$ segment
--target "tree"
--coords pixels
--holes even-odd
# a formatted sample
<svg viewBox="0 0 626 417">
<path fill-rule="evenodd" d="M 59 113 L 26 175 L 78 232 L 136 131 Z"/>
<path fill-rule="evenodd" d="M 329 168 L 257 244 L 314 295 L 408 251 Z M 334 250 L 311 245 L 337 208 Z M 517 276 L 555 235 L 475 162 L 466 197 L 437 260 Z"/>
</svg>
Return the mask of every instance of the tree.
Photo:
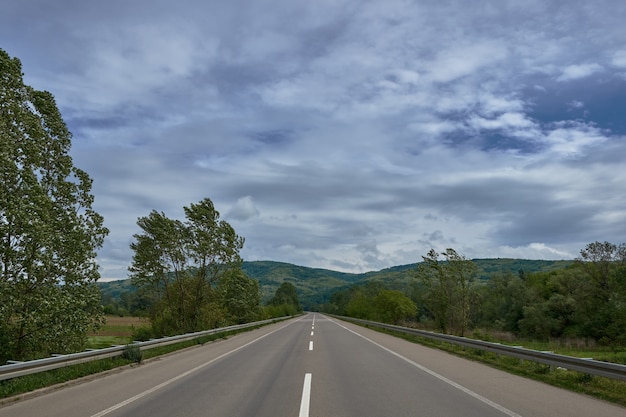
<svg viewBox="0 0 626 417">
<path fill-rule="evenodd" d="M 576 260 L 588 274 L 596 286 L 598 291 L 596 295 L 604 302 L 608 301 L 615 284 L 613 270 L 618 266 L 624 266 L 626 263 L 626 244 L 622 243 L 619 246 L 606 241 L 602 243 L 598 241 L 586 245 L 586 248 L 580 251 L 580 257 Z"/>
<path fill-rule="evenodd" d="M 38 91 L 24 84 L 20 61 L 0 50 L 0 360 L 13 359 L 19 360 L 35 358 L 53 353 L 64 353 L 83 349 L 87 332 L 97 327 L 102 319 L 99 292 L 95 284 L 99 277 L 95 256 L 108 231 L 103 225 L 103 219 L 92 207 L 94 199 L 91 193 L 92 181 L 87 173 L 75 167 L 69 153 L 71 145 L 71 135 L 57 108 L 53 95 L 45 91 Z"/>
<path fill-rule="evenodd" d="M 440 255 L 432 248 L 426 256 L 422 256 L 424 262 L 418 266 L 416 277 L 428 288 L 425 300 L 436 323 L 440 330 L 446 334 L 449 329 L 463 336 L 469 325 L 473 300 L 472 284 L 477 274 L 477 268 L 473 262 L 458 254 L 454 249 L 449 248 L 442 254 L 447 261 L 441 263 L 438 259 Z"/>
<path fill-rule="evenodd" d="M 374 299 L 373 301 L 376 311 L 376 320 L 387 323 L 398 324 L 403 321 L 411 319 L 414 319 L 417 312 L 417 306 L 410 298 L 400 291 L 383 289 L 379 293 Z"/>
<path fill-rule="evenodd" d="M 258 319 L 260 315 L 260 293 L 258 281 L 251 279 L 241 270 L 232 270 L 227 272 L 221 280 L 219 286 L 220 296 L 227 315 L 228 322 L 238 324 L 252 322 Z"/>
<path fill-rule="evenodd" d="M 586 310 L 583 315 L 586 317 L 585 334 L 605 343 L 611 343 L 617 341 L 621 343 L 626 342 L 626 337 L 623 330 L 626 323 L 626 305 L 624 301 L 626 297 L 626 244 L 617 245 L 607 242 L 596 241 L 587 245 L 585 249 L 581 250 L 577 263 L 584 271 L 592 284 L 590 294 L 585 302 Z"/>
<path fill-rule="evenodd" d="M 302 311 L 296 287 L 291 283 L 287 282 L 283 282 L 276 291 L 273 297 L 268 302 L 268 311 L 267 315 L 272 316 L 279 316 L 294 315 Z"/>
<path fill-rule="evenodd" d="M 175 220 L 167 218 L 164 213 L 159 213 L 153 210 L 148 216 L 139 218 L 137 223 L 143 232 L 134 235 L 135 241 L 131 245 L 134 254 L 130 271 L 133 284 L 139 288 L 141 293 L 150 295 L 154 303 L 151 314 L 152 322 L 156 334 L 168 334 L 197 331 L 213 327 L 224 321 L 224 311 L 216 288 L 224 274 L 241 268 L 242 260 L 239 255 L 245 240 L 236 234 L 233 228 L 225 221 L 219 219 L 219 214 L 210 199 L 206 198 L 200 202 L 184 208 L 186 221 Z"/>
<path fill-rule="evenodd" d="M 480 305 L 479 318 L 481 326 L 493 328 L 504 331 L 519 332 L 519 320 L 523 318 L 524 312 L 524 307 L 530 299 L 530 292 L 527 288 L 522 278 L 524 274 L 513 275 L 511 272 L 497 274 L 491 277 L 485 285 L 479 288 L 480 292 Z"/>
</svg>

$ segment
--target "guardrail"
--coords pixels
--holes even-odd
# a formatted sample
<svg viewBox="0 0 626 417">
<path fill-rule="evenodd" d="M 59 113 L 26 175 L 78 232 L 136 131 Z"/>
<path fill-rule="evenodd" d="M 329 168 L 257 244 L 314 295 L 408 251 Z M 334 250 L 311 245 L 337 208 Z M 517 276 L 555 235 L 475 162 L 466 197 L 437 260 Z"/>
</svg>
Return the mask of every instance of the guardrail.
<svg viewBox="0 0 626 417">
<path fill-rule="evenodd" d="M 156 339 L 140 342 L 134 342 L 127 345 L 122 345 L 70 354 L 62 355 L 53 355 L 52 357 L 22 362 L 11 362 L 10 364 L 0 366 L 0 381 L 26 375 L 91 361 L 119 356 L 122 355 L 127 346 L 135 346 L 142 350 L 159 347 L 195 339 L 204 336 L 263 325 L 291 318 L 291 316 L 278 318 L 208 330 L 204 331 Z"/>
<path fill-rule="evenodd" d="M 582 372 L 588 374 L 626 381 L 626 365 L 612 363 L 583 358 L 579 358 L 547 352 L 538 351 L 516 346 L 510 346 L 450 335 L 436 333 L 393 325 L 346 317 L 335 316 L 340 319 L 375 327 L 386 329 L 453 344 L 490 352 L 497 354 L 540 363 L 552 366 Z"/>
</svg>

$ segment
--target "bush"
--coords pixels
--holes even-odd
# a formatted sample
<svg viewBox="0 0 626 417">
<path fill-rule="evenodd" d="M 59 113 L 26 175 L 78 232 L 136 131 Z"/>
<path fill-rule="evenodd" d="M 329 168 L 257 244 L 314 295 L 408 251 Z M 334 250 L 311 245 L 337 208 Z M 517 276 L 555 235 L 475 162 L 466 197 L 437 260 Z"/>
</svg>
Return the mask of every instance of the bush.
<svg viewBox="0 0 626 417">
<path fill-rule="evenodd" d="M 149 340 L 154 337 L 154 333 L 151 327 L 143 326 L 135 329 L 134 330 L 132 334 L 132 339 L 136 341 L 145 341 Z"/>
<path fill-rule="evenodd" d="M 143 355 L 139 347 L 139 346 L 134 345 L 130 344 L 128 346 L 127 344 L 122 355 L 123 358 L 131 361 L 137 363 L 141 363 L 143 358 Z"/>
</svg>

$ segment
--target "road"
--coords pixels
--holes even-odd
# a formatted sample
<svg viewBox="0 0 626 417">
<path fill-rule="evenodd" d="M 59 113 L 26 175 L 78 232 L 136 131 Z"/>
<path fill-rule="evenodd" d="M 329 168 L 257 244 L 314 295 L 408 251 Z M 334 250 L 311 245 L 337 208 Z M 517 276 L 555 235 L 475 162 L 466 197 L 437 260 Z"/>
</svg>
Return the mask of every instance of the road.
<svg viewBox="0 0 626 417">
<path fill-rule="evenodd" d="M 0 407 L 0 416 L 91 417 L 227 416 L 292 417 L 324 416 L 387 417 L 397 416 L 534 417 L 609 417 L 626 416 L 624 408 L 512 375 L 438 351 L 315 313 L 173 354 L 145 363 L 57 389 Z"/>
</svg>

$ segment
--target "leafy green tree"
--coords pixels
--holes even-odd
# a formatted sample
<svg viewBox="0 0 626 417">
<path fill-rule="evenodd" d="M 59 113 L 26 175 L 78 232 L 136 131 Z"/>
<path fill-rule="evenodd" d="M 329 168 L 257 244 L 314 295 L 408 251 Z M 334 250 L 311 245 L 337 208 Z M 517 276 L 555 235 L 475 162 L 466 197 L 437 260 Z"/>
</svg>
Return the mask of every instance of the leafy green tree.
<svg viewBox="0 0 626 417">
<path fill-rule="evenodd" d="M 591 284 L 591 290 L 585 303 L 586 309 L 584 316 L 590 318 L 584 327 L 586 335 L 605 343 L 612 343 L 618 341 L 625 344 L 626 340 L 623 326 L 626 322 L 624 318 L 626 311 L 626 283 L 626 244 L 617 245 L 609 242 L 601 242 L 597 241 L 587 245 L 585 249 L 581 250 L 577 263 L 586 274 Z"/>
<path fill-rule="evenodd" d="M 376 312 L 376 320 L 387 323 L 394 324 L 398 324 L 404 321 L 414 319 L 417 313 L 417 306 L 410 298 L 400 291 L 383 289 L 379 293 L 374 299 L 373 302 Z"/>
<path fill-rule="evenodd" d="M 474 295 L 472 284 L 477 274 L 477 268 L 473 262 L 458 254 L 454 249 L 449 248 L 442 254 L 445 258 L 445 262 L 438 261 L 440 255 L 432 248 L 427 255 L 422 257 L 424 262 L 418 266 L 416 276 L 428 290 L 426 294 L 425 301 L 439 329 L 445 333 L 450 330 L 463 336 L 468 328 L 474 303 Z"/>
<path fill-rule="evenodd" d="M 219 290 L 223 305 L 226 311 L 228 321 L 236 324 L 252 322 L 256 320 L 260 317 L 260 293 L 258 281 L 251 279 L 241 270 L 229 270 L 222 278 L 219 285 Z"/>
<path fill-rule="evenodd" d="M 478 317 L 477 319 L 481 326 L 498 330 L 519 333 L 519 320 L 523 318 L 524 312 L 524 307 L 529 301 L 531 295 L 522 278 L 523 274 L 515 275 L 509 272 L 502 274 L 496 274 L 489 279 L 486 285 L 479 287 L 479 303 L 480 307 L 477 313 Z"/>
<path fill-rule="evenodd" d="M 357 288 L 354 292 L 351 293 L 349 302 L 347 303 L 346 310 L 346 314 L 350 317 L 369 320 L 375 320 L 375 314 L 374 307 L 372 303 L 373 296 L 369 294 L 361 288 Z"/>
<path fill-rule="evenodd" d="M 626 244 L 622 243 L 619 246 L 606 241 L 602 242 L 597 241 L 587 245 L 585 249 L 581 250 L 580 255 L 577 261 L 587 273 L 596 287 L 596 297 L 602 302 L 608 301 L 611 295 L 612 290 L 616 283 L 614 271 L 616 267 L 623 266 L 626 264 Z"/>
<path fill-rule="evenodd" d="M 276 291 L 274 297 L 270 300 L 269 304 L 276 305 L 284 305 L 282 304 L 293 305 L 297 310 L 301 309 L 296 287 L 291 283 L 287 282 L 283 282 Z"/>
<path fill-rule="evenodd" d="M 243 246 L 244 241 L 227 222 L 219 219 L 219 213 L 214 207 L 210 199 L 206 198 L 200 202 L 184 208 L 186 221 L 169 219 L 165 214 L 153 211 L 147 216 L 138 219 L 138 224 L 143 233 L 133 235 L 136 241 L 131 244 L 134 254 L 130 271 L 133 284 L 138 287 L 141 295 L 149 295 L 154 303 L 151 312 L 152 323 L 156 334 L 170 334 L 197 331 L 217 326 L 225 320 L 225 313 L 216 288 L 221 278 L 230 271 L 240 269 L 242 262 L 239 252 Z"/>
<path fill-rule="evenodd" d="M 265 309 L 265 317 L 278 317 L 299 314 L 302 310 L 296 288 L 293 284 L 287 282 L 283 282 L 276 291 L 273 297 L 269 301 Z"/>
<path fill-rule="evenodd" d="M 93 210 L 92 181 L 87 173 L 75 167 L 70 156 L 71 136 L 50 92 L 36 90 L 24 84 L 20 61 L 0 50 L 0 361 L 30 359 L 53 353 L 64 353 L 83 349 L 87 332 L 97 327 L 102 321 L 99 292 L 95 284 L 99 277 L 96 254 L 108 232 L 103 225 L 103 218 Z"/>
</svg>

